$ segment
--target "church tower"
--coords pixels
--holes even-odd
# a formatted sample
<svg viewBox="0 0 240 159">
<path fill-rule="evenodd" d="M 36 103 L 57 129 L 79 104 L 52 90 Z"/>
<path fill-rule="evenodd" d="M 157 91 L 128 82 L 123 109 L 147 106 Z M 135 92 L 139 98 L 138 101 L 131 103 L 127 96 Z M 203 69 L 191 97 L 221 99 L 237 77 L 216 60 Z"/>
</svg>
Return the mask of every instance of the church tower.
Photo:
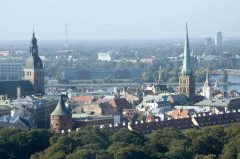
<svg viewBox="0 0 240 159">
<path fill-rule="evenodd" d="M 206 80 L 202 89 L 202 95 L 208 99 L 210 99 L 212 96 L 212 89 L 211 84 L 209 80 L 209 73 L 207 68 L 206 79 Z"/>
<path fill-rule="evenodd" d="M 189 42 L 188 33 L 187 22 L 186 25 L 186 33 L 184 49 L 184 55 L 183 64 L 182 68 L 181 75 L 179 78 L 179 85 L 178 90 L 179 94 L 183 94 L 188 96 L 190 101 L 191 100 L 194 99 L 195 95 L 195 78 L 191 65 L 191 60 L 190 53 Z"/>
<path fill-rule="evenodd" d="M 55 109 L 51 114 L 51 122 L 50 126 L 52 131 L 59 133 L 63 130 L 64 132 L 68 132 L 69 129 L 72 129 L 72 115 L 68 108 L 65 106 L 65 102 L 63 98 L 64 98 L 62 94 L 59 99 L 59 101 Z"/>
<path fill-rule="evenodd" d="M 32 83 L 35 95 L 36 94 L 44 94 L 44 70 L 42 61 L 38 55 L 38 50 L 37 39 L 36 39 L 34 31 L 33 30 L 32 40 L 31 38 L 30 47 L 30 54 L 26 61 L 26 64 L 24 70 L 24 76 L 25 80 L 29 80 Z"/>
</svg>

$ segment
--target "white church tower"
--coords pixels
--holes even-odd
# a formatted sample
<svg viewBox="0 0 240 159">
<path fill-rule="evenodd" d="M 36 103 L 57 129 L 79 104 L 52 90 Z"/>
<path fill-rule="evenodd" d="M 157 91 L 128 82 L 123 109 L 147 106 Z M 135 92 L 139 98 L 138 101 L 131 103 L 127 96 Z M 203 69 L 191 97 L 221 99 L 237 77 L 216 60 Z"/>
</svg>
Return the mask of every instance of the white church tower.
<svg viewBox="0 0 240 159">
<path fill-rule="evenodd" d="M 202 96 L 207 97 L 205 98 L 210 99 L 212 96 L 212 89 L 211 84 L 209 80 L 209 73 L 207 68 L 206 79 L 206 80 L 202 89 Z"/>
</svg>

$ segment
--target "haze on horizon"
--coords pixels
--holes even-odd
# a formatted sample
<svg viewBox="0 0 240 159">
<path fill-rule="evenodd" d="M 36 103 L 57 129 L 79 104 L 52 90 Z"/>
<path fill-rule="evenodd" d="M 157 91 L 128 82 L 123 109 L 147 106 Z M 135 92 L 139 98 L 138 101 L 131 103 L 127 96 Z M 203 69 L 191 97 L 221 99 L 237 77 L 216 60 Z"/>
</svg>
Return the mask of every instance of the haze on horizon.
<svg viewBox="0 0 240 159">
<path fill-rule="evenodd" d="M 90 0 L 38 0 L 4 0 L 0 1 L 1 11 L 0 17 L 1 21 L 0 32 L 0 40 L 29 40 L 34 26 L 37 38 L 41 40 L 60 40 L 65 38 L 65 25 L 68 24 L 69 39 L 144 39 L 149 38 L 153 39 L 170 38 L 184 38 L 185 30 L 185 21 L 188 20 L 190 38 L 195 38 L 214 37 L 217 30 L 222 32 L 224 37 L 240 37 L 240 24 L 237 19 L 240 19 L 240 1 L 232 0 L 179 0 Z"/>
</svg>

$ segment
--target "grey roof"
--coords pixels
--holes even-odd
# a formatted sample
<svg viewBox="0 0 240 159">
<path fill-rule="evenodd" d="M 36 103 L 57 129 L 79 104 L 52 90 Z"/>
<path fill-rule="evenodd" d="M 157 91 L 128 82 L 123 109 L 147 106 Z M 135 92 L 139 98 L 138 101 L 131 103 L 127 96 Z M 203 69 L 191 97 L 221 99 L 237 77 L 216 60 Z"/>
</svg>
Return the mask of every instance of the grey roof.
<svg viewBox="0 0 240 159">
<path fill-rule="evenodd" d="M 157 84 L 156 86 L 155 84 L 157 91 L 168 91 L 168 89 L 166 85 L 162 84 Z"/>
<path fill-rule="evenodd" d="M 240 99 L 239 97 L 237 98 L 232 98 L 216 99 L 207 99 L 202 101 L 195 104 L 193 105 L 198 106 L 203 106 L 218 107 L 229 107 L 235 109 L 235 108 L 238 109 L 240 108 Z"/>
<path fill-rule="evenodd" d="M 210 107 L 206 106 L 202 107 L 203 106 L 184 106 L 178 105 L 180 106 L 174 106 L 174 108 L 179 109 L 192 109 L 196 111 L 196 113 L 207 112 L 208 112 L 210 111 Z"/>
<path fill-rule="evenodd" d="M 178 94 L 174 95 L 169 95 L 168 99 L 171 98 L 172 98 L 173 102 L 176 104 L 181 104 L 179 105 L 186 104 L 188 101 L 188 97 L 185 95 L 181 94 Z"/>
</svg>

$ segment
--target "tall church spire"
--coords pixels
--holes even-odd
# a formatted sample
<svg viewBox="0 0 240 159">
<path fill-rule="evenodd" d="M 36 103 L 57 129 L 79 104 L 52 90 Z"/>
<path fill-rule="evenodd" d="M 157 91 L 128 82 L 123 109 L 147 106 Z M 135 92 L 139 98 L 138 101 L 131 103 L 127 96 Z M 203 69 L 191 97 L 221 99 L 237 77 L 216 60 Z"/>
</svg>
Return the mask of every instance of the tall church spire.
<svg viewBox="0 0 240 159">
<path fill-rule="evenodd" d="M 184 55 L 183 53 L 184 57 L 183 62 L 182 73 L 181 71 L 182 75 L 188 76 L 192 76 L 193 74 L 192 67 L 191 69 L 191 64 L 190 60 L 191 62 L 189 43 L 188 32 L 187 21 L 186 24 L 186 35 L 185 40 L 184 51 Z"/>
<path fill-rule="evenodd" d="M 182 69 L 181 76 L 179 78 L 179 85 L 178 90 L 179 94 L 183 94 L 188 96 L 190 101 L 193 101 L 195 97 L 195 77 L 193 73 L 193 71 L 191 67 L 191 60 L 190 53 L 189 42 L 188 33 L 187 22 L 186 24 L 186 33 L 184 49 L 184 56 Z"/>
<path fill-rule="evenodd" d="M 206 78 L 205 85 L 206 83 L 209 87 L 210 86 L 209 77 L 209 69 L 207 67 Z"/>
</svg>

